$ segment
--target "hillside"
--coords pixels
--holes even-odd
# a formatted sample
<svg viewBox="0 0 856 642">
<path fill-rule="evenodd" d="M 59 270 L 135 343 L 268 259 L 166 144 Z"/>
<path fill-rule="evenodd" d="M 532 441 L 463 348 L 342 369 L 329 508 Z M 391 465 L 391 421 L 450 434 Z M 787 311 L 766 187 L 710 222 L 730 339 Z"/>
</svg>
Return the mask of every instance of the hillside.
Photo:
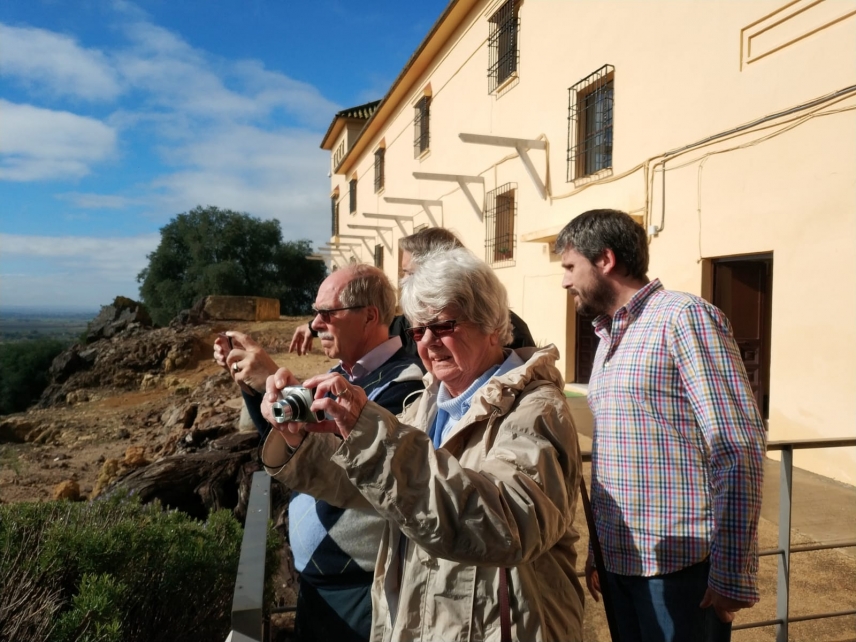
<svg viewBox="0 0 856 642">
<path fill-rule="evenodd" d="M 332 363 L 318 350 L 304 358 L 286 353 L 293 329 L 306 318 L 282 318 L 275 322 L 195 325 L 157 329 L 132 328 L 116 336 L 62 353 L 53 366 L 53 382 L 37 406 L 23 413 L 0 417 L 0 502 L 38 501 L 52 499 L 60 483 L 77 482 L 81 499 L 92 497 L 102 472 L 106 481 L 176 452 L 179 443 L 201 446 L 212 439 L 236 432 L 242 405 L 238 391 L 227 374 L 212 361 L 212 346 L 216 333 L 230 328 L 250 333 L 272 354 L 277 362 L 292 369 L 300 379 L 328 370 Z"/>
</svg>

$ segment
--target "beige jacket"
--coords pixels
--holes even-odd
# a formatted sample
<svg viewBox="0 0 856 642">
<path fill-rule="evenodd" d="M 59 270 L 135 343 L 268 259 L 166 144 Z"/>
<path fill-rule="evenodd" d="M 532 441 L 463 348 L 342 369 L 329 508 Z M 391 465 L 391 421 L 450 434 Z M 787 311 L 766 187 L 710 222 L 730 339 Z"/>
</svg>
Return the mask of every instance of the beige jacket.
<svg viewBox="0 0 856 642">
<path fill-rule="evenodd" d="M 500 639 L 499 568 L 511 568 L 509 585 L 513 640 L 573 641 L 582 639 L 583 592 L 575 572 L 577 532 L 572 527 L 582 467 L 576 431 L 562 391 L 564 382 L 554 363 L 559 353 L 553 345 L 543 349 L 518 349 L 526 364 L 490 381 L 474 395 L 471 408 L 436 451 L 427 434 L 437 411 L 438 382 L 426 374 L 426 390 L 398 418 L 370 401 L 346 441 L 330 435 L 310 435 L 289 460 L 281 437 L 273 433 L 264 445 L 263 460 L 285 462 L 282 468 L 267 471 L 288 486 L 344 508 L 372 508 L 386 519 L 373 585 L 372 642 L 415 640 L 495 641 Z"/>
</svg>

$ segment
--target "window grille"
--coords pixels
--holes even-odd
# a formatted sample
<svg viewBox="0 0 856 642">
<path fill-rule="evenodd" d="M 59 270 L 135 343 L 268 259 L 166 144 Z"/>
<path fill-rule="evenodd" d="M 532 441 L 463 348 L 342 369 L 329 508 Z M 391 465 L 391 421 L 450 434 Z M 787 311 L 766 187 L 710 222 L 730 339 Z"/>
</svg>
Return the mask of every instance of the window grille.
<svg viewBox="0 0 856 642">
<path fill-rule="evenodd" d="M 374 265 L 383 271 L 384 265 L 384 252 L 383 245 L 377 244 L 374 248 Z"/>
<path fill-rule="evenodd" d="M 614 68 L 611 64 L 604 66 L 569 88 L 568 137 L 568 181 L 587 176 L 612 167 L 613 159 L 614 83 Z"/>
<path fill-rule="evenodd" d="M 416 159 L 429 149 L 430 135 L 430 110 L 431 96 L 425 95 L 417 103 L 415 107 L 414 130 L 414 150 Z"/>
<path fill-rule="evenodd" d="M 332 235 L 336 237 L 339 233 L 339 205 L 338 194 L 334 194 L 331 198 L 332 231 Z"/>
<path fill-rule="evenodd" d="M 376 193 L 384 188 L 385 174 L 385 148 L 380 148 L 375 152 L 374 175 L 374 190 Z"/>
<path fill-rule="evenodd" d="M 518 12 L 519 4 L 518 0 L 508 0 L 489 18 L 490 30 L 488 42 L 489 46 L 489 66 L 488 70 L 489 86 L 489 93 L 493 94 L 501 85 L 517 71 L 519 58 L 518 43 L 518 35 L 520 27 Z"/>
<path fill-rule="evenodd" d="M 349 187 L 350 185 L 349 194 L 350 195 L 349 202 L 349 210 L 351 214 L 356 213 L 357 209 L 357 179 L 355 178 L 349 181 Z"/>
<path fill-rule="evenodd" d="M 485 215 L 486 232 L 485 237 L 485 261 L 492 265 L 509 263 L 514 260 L 516 247 L 515 222 L 517 212 L 515 194 L 516 196 L 517 183 L 507 183 L 487 193 L 487 205 Z"/>
</svg>

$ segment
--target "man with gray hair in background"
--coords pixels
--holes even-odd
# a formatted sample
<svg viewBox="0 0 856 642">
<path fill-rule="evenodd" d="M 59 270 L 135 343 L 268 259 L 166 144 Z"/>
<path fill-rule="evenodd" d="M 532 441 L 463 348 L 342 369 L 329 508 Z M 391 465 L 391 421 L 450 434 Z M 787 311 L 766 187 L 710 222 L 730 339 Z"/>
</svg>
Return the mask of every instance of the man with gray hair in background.
<svg viewBox="0 0 856 642">
<path fill-rule="evenodd" d="M 585 568 L 589 591 L 597 601 L 602 585 L 608 590 L 622 642 L 724 642 L 730 639 L 734 612 L 757 603 L 757 530 L 761 504 L 765 432 L 730 325 L 722 311 L 695 295 L 665 290 L 659 280 L 648 281 L 648 245 L 645 230 L 625 212 L 607 209 L 584 212 L 572 220 L 557 236 L 556 252 L 562 256 L 563 285 L 574 298 L 578 313 L 594 316 L 595 333 L 600 337 L 587 396 L 595 420 L 592 456 L 592 508 L 606 568 L 595 568 L 591 554 Z"/>
<path fill-rule="evenodd" d="M 384 522 L 374 511 L 340 508 L 302 493 L 293 493 L 289 508 L 289 539 L 300 578 L 295 633 L 299 642 L 359 641 L 368 639 L 371 625 L 371 585 Z M 395 312 L 395 292 L 384 272 L 372 266 L 359 264 L 338 270 L 325 279 L 319 288 L 314 305 L 315 317 L 312 322 L 327 356 L 341 361 L 332 371 L 364 389 L 371 400 L 393 413 L 401 413 L 406 396 L 424 388 L 422 363 L 418 358 L 405 354 L 400 337 L 389 337 L 388 328 Z M 266 378 L 277 370 L 277 366 L 258 344 L 241 332 L 226 332 L 234 347 L 229 351 L 228 339 L 220 338 L 215 345 L 214 359 L 228 369 L 234 380 L 241 386 L 246 406 L 263 439 L 270 428 L 260 411 Z M 275 467 L 285 462 L 263 461 L 264 466 Z"/>
<path fill-rule="evenodd" d="M 430 254 L 464 247 L 463 243 L 451 230 L 440 227 L 427 227 L 400 239 L 399 243 L 401 271 L 405 277 L 413 273 L 424 259 Z M 508 345 L 511 349 L 536 346 L 526 322 L 510 309 L 509 311 L 513 337 Z M 312 347 L 314 331 L 307 325 L 300 325 L 295 331 L 288 352 L 296 352 L 301 355 L 309 353 Z M 409 325 L 405 315 L 396 315 L 389 328 L 390 336 L 400 336 L 408 353 L 416 356 L 416 345 L 407 332 Z"/>
</svg>

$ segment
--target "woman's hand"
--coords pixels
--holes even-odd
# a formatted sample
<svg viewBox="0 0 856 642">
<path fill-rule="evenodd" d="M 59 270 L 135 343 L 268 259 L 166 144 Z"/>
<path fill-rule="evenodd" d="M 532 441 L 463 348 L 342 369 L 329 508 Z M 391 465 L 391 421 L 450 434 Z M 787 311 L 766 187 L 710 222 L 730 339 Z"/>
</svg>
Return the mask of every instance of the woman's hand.
<svg viewBox="0 0 856 642">
<path fill-rule="evenodd" d="M 225 363 L 232 377 L 242 390 L 250 394 L 264 393 L 266 379 L 277 371 L 277 365 L 258 343 L 249 336 L 243 333 L 235 331 L 230 331 L 225 334 L 232 340 L 232 350 L 225 356 Z M 215 360 L 217 360 L 217 342 L 215 342 Z"/>
<path fill-rule="evenodd" d="M 340 374 L 331 372 L 313 377 L 304 381 L 303 385 L 308 388 L 315 389 L 315 401 L 312 405 L 312 411 L 319 410 L 324 411 L 329 420 L 313 424 L 305 424 L 305 429 L 311 432 L 331 432 L 338 433 L 343 439 L 347 439 L 368 400 L 365 392 L 361 387 L 350 384 Z"/>
<path fill-rule="evenodd" d="M 288 437 L 298 434 L 305 434 L 305 432 L 334 433 L 347 438 L 367 402 L 367 396 L 362 388 L 350 384 L 338 373 L 328 373 L 312 377 L 300 384 L 289 370 L 282 368 L 267 380 L 266 394 L 262 404 L 262 414 L 293 448 L 300 441 Z M 323 411 L 330 419 L 315 423 L 307 423 L 293 422 L 277 423 L 272 412 L 272 404 L 280 398 L 280 392 L 284 387 L 298 385 L 315 390 L 315 400 L 311 406 L 311 411 Z"/>
<path fill-rule="evenodd" d="M 213 348 L 213 357 L 215 362 L 221 367 L 227 370 L 230 369 L 226 362 L 226 359 L 231 349 L 228 337 L 221 333 L 215 340 Z"/>
<path fill-rule="evenodd" d="M 261 413 L 279 436 L 292 448 L 298 448 L 306 434 L 303 423 L 297 422 L 280 423 L 276 421 L 272 411 L 272 404 L 280 399 L 280 392 L 284 387 L 301 385 L 295 376 L 286 368 L 281 368 L 266 379 L 266 391 L 261 406 Z"/>
<path fill-rule="evenodd" d="M 313 339 L 309 324 L 303 324 L 296 328 L 290 344 L 289 351 L 291 353 L 297 352 L 298 355 L 302 356 L 309 353 L 312 349 Z"/>
</svg>

